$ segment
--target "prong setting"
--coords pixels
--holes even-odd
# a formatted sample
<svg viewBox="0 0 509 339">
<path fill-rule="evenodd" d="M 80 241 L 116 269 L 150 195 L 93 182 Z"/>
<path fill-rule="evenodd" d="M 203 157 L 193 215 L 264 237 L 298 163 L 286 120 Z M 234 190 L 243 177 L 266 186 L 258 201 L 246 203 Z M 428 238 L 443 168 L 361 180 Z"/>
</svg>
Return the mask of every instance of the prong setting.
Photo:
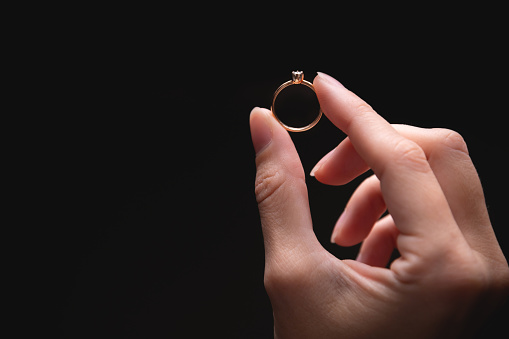
<svg viewBox="0 0 509 339">
<path fill-rule="evenodd" d="M 292 83 L 295 84 L 301 84 L 304 79 L 304 75 L 303 71 L 292 71 Z"/>
</svg>

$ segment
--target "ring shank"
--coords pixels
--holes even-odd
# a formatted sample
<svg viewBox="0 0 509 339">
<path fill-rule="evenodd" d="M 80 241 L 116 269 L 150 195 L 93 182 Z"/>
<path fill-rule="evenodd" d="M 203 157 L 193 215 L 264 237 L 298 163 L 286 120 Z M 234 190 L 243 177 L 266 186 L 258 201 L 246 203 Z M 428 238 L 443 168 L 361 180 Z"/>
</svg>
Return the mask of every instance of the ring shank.
<svg viewBox="0 0 509 339">
<path fill-rule="evenodd" d="M 271 111 L 278 122 L 287 130 L 293 132 L 303 132 L 308 130 L 315 126 L 321 118 L 322 114 L 321 108 L 320 107 L 319 112 L 315 120 L 308 125 L 303 127 L 295 127 L 289 126 L 280 120 L 275 111 L 275 102 L 277 97 L 281 91 L 287 87 L 294 85 L 303 85 L 309 88 L 315 92 L 314 87 L 309 81 L 303 80 L 299 83 L 295 83 L 292 81 L 288 81 L 284 83 L 275 91 L 271 107 Z"/>
</svg>

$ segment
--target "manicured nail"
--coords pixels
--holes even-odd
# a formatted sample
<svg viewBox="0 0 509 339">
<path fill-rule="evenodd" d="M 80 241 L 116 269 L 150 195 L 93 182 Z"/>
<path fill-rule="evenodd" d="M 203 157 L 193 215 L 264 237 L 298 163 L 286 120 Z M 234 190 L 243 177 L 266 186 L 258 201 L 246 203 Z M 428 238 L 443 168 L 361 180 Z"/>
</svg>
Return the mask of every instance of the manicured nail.
<svg viewBox="0 0 509 339">
<path fill-rule="evenodd" d="M 272 139 L 272 130 L 269 119 L 270 119 L 268 113 L 261 109 L 255 106 L 251 112 L 250 119 L 250 123 L 252 140 L 256 155 L 269 145 Z"/>
<path fill-rule="evenodd" d="M 318 76 L 325 81 L 330 84 L 336 86 L 340 87 L 344 87 L 339 81 L 332 77 L 322 72 L 317 72 Z"/>
<path fill-rule="evenodd" d="M 339 227 L 335 226 L 330 240 L 333 244 L 337 242 L 335 241 L 338 234 L 339 229 L 337 228 Z"/>
<path fill-rule="evenodd" d="M 325 164 L 332 154 L 334 150 L 332 150 L 321 159 L 313 168 L 310 173 L 310 176 L 314 177 L 316 172 Z"/>
<path fill-rule="evenodd" d="M 313 177 L 315 176 L 315 172 L 320 168 L 318 167 L 322 167 L 320 166 L 322 165 L 318 166 L 319 164 L 318 162 L 317 166 L 316 164 L 312 170 L 311 169 L 310 176 Z"/>
<path fill-rule="evenodd" d="M 331 243 L 336 243 L 336 241 L 340 233 L 342 226 L 343 221 L 346 219 L 346 211 L 345 209 L 336 223 L 333 232 L 331 236 Z"/>
</svg>

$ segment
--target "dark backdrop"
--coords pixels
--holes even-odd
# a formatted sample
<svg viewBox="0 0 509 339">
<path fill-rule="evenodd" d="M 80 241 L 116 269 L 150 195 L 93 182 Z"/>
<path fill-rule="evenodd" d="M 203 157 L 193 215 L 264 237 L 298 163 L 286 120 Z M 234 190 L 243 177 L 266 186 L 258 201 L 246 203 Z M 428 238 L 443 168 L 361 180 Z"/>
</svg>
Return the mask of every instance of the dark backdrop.
<svg viewBox="0 0 509 339">
<path fill-rule="evenodd" d="M 264 20 L 247 22 L 211 22 L 197 31 L 193 25 L 151 23 L 147 26 L 113 25 L 104 30 L 79 30 L 68 39 L 54 42 L 66 52 L 56 57 L 55 86 L 46 89 L 59 114 L 46 119 L 40 143 L 33 144 L 36 188 L 30 198 L 43 203 L 40 216 L 49 225 L 39 234 L 45 239 L 43 251 L 32 259 L 42 271 L 38 278 L 45 282 L 42 295 L 50 310 L 43 306 L 61 335 L 68 338 L 113 337 L 132 338 L 197 337 L 204 332 L 222 337 L 263 338 L 272 336 L 272 308 L 263 288 L 263 242 L 253 188 L 255 169 L 249 130 L 249 112 L 254 106 L 269 107 L 274 90 L 299 68 L 310 82 L 318 70 L 331 74 L 369 103 L 390 122 L 453 129 L 463 134 L 483 184 L 493 225 L 505 253 L 509 255 L 509 235 L 506 228 L 505 161 L 507 147 L 505 121 L 507 88 L 505 81 L 507 73 L 501 36 L 487 33 L 499 31 L 497 26 L 483 26 L 467 20 L 431 30 L 429 25 L 409 29 L 409 22 L 384 26 L 385 30 L 327 26 L 327 34 L 313 30 L 290 35 L 286 43 L 273 37 L 275 26 Z M 325 248 L 341 258 L 354 258 L 358 248 L 341 248 L 328 242 L 335 221 L 360 179 L 342 187 L 327 187 L 307 178 L 315 231 Z M 323 155 L 345 138 L 325 117 L 308 133 L 292 134 L 307 174 Z M 483 331 L 498 333 L 505 328 L 506 306 Z"/>
</svg>

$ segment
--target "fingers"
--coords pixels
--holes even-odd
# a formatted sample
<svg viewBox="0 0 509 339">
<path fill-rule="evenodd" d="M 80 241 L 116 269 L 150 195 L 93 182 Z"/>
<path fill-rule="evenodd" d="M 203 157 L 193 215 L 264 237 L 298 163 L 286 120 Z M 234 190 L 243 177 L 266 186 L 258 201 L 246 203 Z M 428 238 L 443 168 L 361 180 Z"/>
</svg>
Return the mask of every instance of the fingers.
<svg viewBox="0 0 509 339">
<path fill-rule="evenodd" d="M 320 160 L 311 171 L 311 176 L 315 176 L 317 180 L 325 184 L 332 185 L 342 185 L 348 183 L 359 175 L 368 170 L 369 168 L 362 158 L 358 155 L 349 138 L 345 138 L 339 145 Z"/>
<path fill-rule="evenodd" d="M 352 196 L 337 223 L 333 232 L 331 242 L 344 246 L 351 246 L 363 241 L 357 260 L 358 261 L 372 266 L 381 267 L 386 267 L 393 251 L 396 247 L 396 238 L 399 233 L 390 215 L 378 220 L 385 210 L 385 205 L 380 188 L 380 183 L 376 176 L 373 175 L 362 182 Z"/>
<path fill-rule="evenodd" d="M 385 209 L 385 205 L 380 187 L 380 183 L 376 176 L 372 175 L 361 183 L 350 199 L 345 210 L 339 219 L 336 225 L 331 239 L 333 243 L 344 246 L 351 246 L 363 241 L 357 260 L 358 261 L 372 266 L 381 267 L 386 267 L 393 251 L 396 247 L 396 240 L 399 233 L 390 214 L 379 220 Z"/>
<path fill-rule="evenodd" d="M 332 78 L 321 73 L 314 79 L 314 85 L 322 110 L 333 123 L 347 134 L 356 152 L 374 172 L 381 182 L 381 188 L 385 202 L 400 232 L 405 235 L 426 238 L 435 238 L 439 234 L 446 232 L 453 232 L 454 219 L 439 184 L 430 167 L 423 150 L 414 142 L 402 136 L 367 104 Z"/>
<path fill-rule="evenodd" d="M 353 194 L 348 203 L 343 213 L 336 224 L 330 241 L 342 246 L 351 246 L 360 243 L 370 232 L 372 227 L 384 212 L 386 208 L 380 188 L 380 183 L 376 176 L 371 176 L 362 183 Z"/>
<path fill-rule="evenodd" d="M 250 121 L 251 133 L 254 147 L 256 152 L 256 168 L 255 192 L 260 214 L 267 258 L 268 262 L 273 259 L 282 260 L 293 254 L 305 254 L 316 249 L 319 244 L 313 232 L 303 169 L 299 157 L 291 139 L 286 131 L 274 119 L 270 111 L 265 109 L 256 108 L 251 112 Z"/>
<path fill-rule="evenodd" d="M 378 267 L 386 267 L 396 246 L 398 231 L 391 216 L 387 215 L 378 221 L 362 244 L 359 254 L 356 260 L 368 265 Z"/>
<path fill-rule="evenodd" d="M 445 195 L 455 219 L 466 239 L 473 248 L 486 247 L 487 243 L 494 243 L 496 240 L 484 202 L 483 190 L 474 166 L 468 154 L 467 148 L 461 136 L 456 132 L 445 129 L 426 129 L 405 125 L 392 125 L 399 134 L 417 143 L 422 149 Z M 325 184 L 343 184 L 359 175 L 369 168 L 366 164 L 353 148 L 350 141 L 347 137 L 326 159 L 315 172 L 316 178 Z M 348 165 L 349 173 L 339 167 L 347 163 L 356 165 Z M 489 249 L 498 250 L 498 246 L 487 246 Z"/>
<path fill-rule="evenodd" d="M 482 186 L 475 168 L 468 153 L 466 145 L 462 137 L 456 132 L 445 129 L 425 129 L 404 125 L 396 125 L 397 130 L 420 145 L 425 152 L 431 167 L 436 176 L 445 195 L 453 215 L 459 227 L 470 247 L 490 257 L 500 257 L 501 253 L 494 233 L 491 224 L 485 202 Z"/>
</svg>

